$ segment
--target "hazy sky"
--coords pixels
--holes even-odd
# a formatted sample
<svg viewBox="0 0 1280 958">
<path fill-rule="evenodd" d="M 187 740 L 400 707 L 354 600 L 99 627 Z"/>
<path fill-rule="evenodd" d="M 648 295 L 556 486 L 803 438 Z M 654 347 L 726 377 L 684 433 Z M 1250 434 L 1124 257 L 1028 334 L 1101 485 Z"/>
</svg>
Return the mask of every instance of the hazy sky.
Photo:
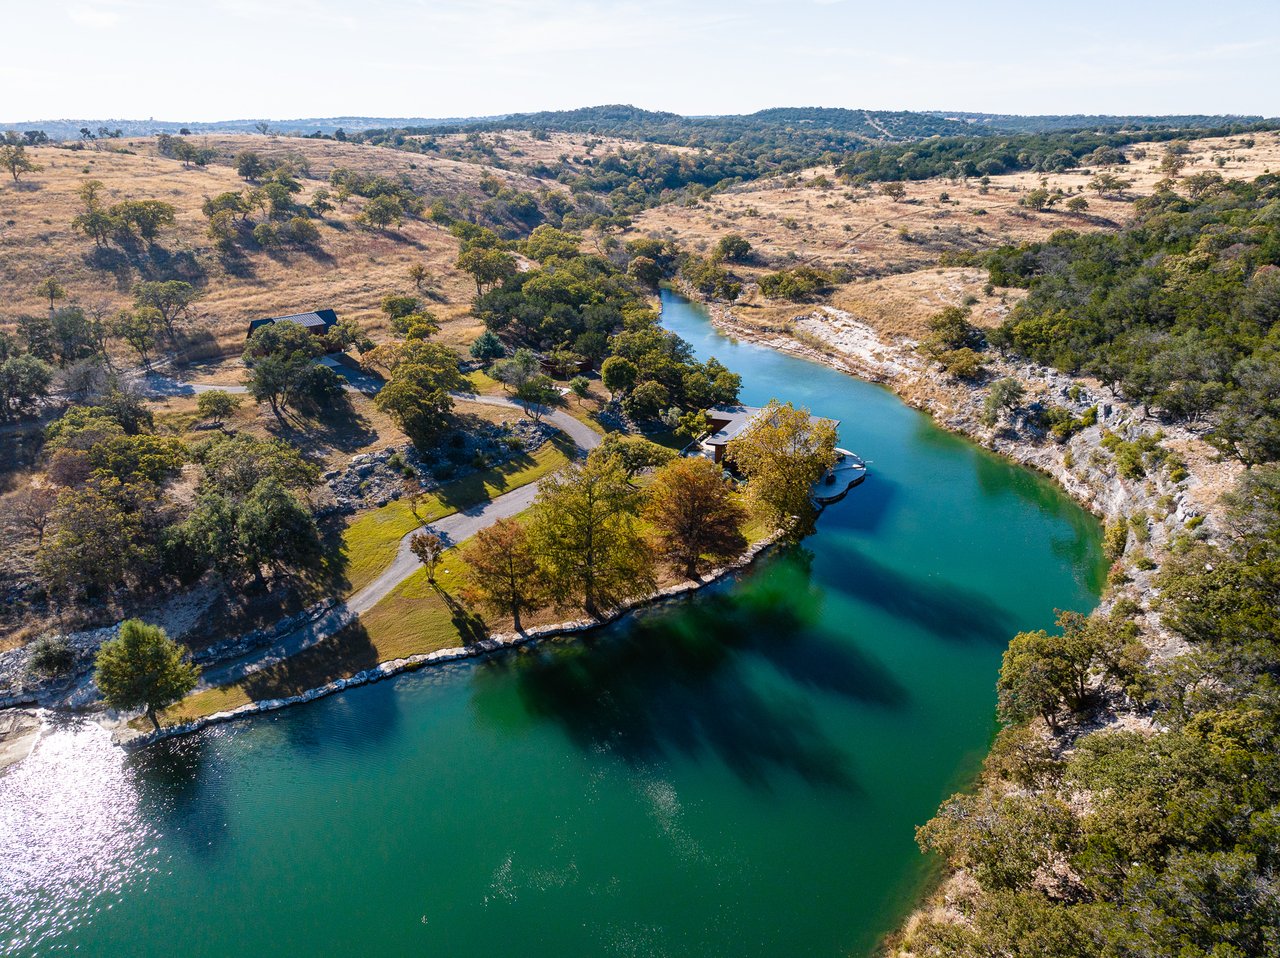
<svg viewBox="0 0 1280 958">
<path fill-rule="evenodd" d="M 147 118 L 178 120 L 351 115 L 466 116 L 622 102 L 690 114 L 749 112 L 763 107 L 812 105 L 898 109 L 945 109 L 1021 113 L 1280 113 L 1280 0 L 1008 2 L 816 0 L 114 0 L 1 0 L 6 38 L 0 58 L 0 121 L 57 118 Z"/>
</svg>

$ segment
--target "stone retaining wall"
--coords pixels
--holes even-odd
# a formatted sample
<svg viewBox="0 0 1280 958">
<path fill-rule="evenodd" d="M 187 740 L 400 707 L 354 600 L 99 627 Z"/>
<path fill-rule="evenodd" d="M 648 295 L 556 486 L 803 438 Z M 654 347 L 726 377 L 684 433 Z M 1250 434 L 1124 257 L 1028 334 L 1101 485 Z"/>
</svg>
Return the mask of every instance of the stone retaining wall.
<svg viewBox="0 0 1280 958">
<path fill-rule="evenodd" d="M 113 743 L 130 748 L 140 748 L 160 740 L 193 733 L 209 726 L 305 703 L 352 688 L 373 683 L 392 676 L 429 666 L 492 654 L 553 637 L 583 633 L 603 627 L 634 611 L 687 595 L 749 565 L 778 540 L 778 532 L 751 546 L 734 562 L 713 571 L 698 582 L 685 581 L 625 604 L 601 619 L 580 619 L 532 629 L 521 633 L 513 632 L 494 635 L 469 646 L 450 648 L 388 661 L 349 677 L 337 680 L 290 697 L 257 701 L 181 724 L 147 732 L 124 727 L 113 733 Z"/>
</svg>

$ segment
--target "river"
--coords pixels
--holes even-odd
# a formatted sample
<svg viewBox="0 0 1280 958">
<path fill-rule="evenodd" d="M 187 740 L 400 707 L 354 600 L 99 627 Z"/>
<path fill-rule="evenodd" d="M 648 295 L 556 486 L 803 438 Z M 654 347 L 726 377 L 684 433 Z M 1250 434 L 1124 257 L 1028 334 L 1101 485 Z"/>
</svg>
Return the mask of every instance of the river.
<svg viewBox="0 0 1280 958">
<path fill-rule="evenodd" d="M 720 336 L 697 306 L 664 293 L 663 323 L 743 375 L 743 401 L 760 405 L 776 395 L 841 421 L 840 442 L 870 461 L 870 478 L 825 514 L 801 547 L 771 556 L 742 578 L 582 641 L 425 671 L 129 754 L 111 747 L 100 728 L 74 724 L 45 737 L 31 757 L 0 775 L 0 952 L 17 955 L 156 956 L 431 954 L 452 956 L 832 956 L 865 954 L 900 918 L 928 877 L 912 830 L 973 773 L 994 732 L 994 683 L 1003 647 L 1016 630 L 1051 626 L 1055 608 L 1088 609 L 1095 602 L 1103 574 L 1098 524 L 1048 482 L 947 433 L 885 391 L 816 364 Z"/>
</svg>

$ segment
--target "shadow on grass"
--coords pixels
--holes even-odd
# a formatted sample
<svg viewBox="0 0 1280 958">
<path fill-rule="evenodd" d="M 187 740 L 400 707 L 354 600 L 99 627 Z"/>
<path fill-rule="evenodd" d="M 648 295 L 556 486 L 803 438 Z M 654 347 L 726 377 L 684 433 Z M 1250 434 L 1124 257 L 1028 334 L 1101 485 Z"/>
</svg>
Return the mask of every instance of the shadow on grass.
<svg viewBox="0 0 1280 958">
<path fill-rule="evenodd" d="M 378 434 L 365 417 L 355 409 L 348 395 L 343 393 L 324 406 L 304 411 L 288 410 L 283 417 L 271 420 L 268 429 L 272 434 L 297 446 L 306 453 L 313 454 L 328 448 L 346 453 L 360 449 L 377 440 Z"/>
<path fill-rule="evenodd" d="M 113 274 L 118 290 L 130 291 L 135 275 L 144 280 L 182 280 L 197 286 L 203 285 L 207 279 L 207 270 L 191 250 L 170 250 L 157 243 L 131 239 L 121 241 L 117 239 L 114 244 L 96 247 L 84 257 L 86 264 L 96 270 Z"/>
<path fill-rule="evenodd" d="M 329 265 L 336 263 L 336 258 L 318 245 L 309 245 L 290 247 L 274 247 L 264 248 L 259 250 L 276 264 L 283 267 L 289 267 L 296 257 L 304 257 L 320 264 Z"/>
<path fill-rule="evenodd" d="M 450 611 L 451 623 L 458 633 L 464 645 L 470 647 L 487 638 L 489 633 L 488 628 L 482 617 L 471 611 L 438 583 L 432 583 L 432 587 Z"/>
<path fill-rule="evenodd" d="M 860 792 L 843 746 L 819 724 L 811 699 L 814 691 L 884 707 L 900 707 L 907 699 L 905 690 L 883 666 L 850 644 L 825 635 L 817 627 L 820 599 L 810 586 L 804 556 L 780 557 L 766 563 L 745 582 L 609 628 L 583 641 L 545 645 L 522 655 L 489 661 L 485 668 L 513 671 L 528 711 L 556 723 L 585 751 L 607 750 L 639 767 L 677 755 L 716 757 L 749 786 L 768 789 L 775 773 L 791 774 L 815 785 Z M 758 669 L 761 662 L 771 666 L 775 680 L 766 680 Z"/>
<path fill-rule="evenodd" d="M 239 684 L 253 700 L 294 696 L 338 678 L 349 676 L 377 665 L 379 660 L 378 653 L 363 625 L 356 622 L 336 634 L 273 665 L 254 672 L 244 678 Z"/>
</svg>

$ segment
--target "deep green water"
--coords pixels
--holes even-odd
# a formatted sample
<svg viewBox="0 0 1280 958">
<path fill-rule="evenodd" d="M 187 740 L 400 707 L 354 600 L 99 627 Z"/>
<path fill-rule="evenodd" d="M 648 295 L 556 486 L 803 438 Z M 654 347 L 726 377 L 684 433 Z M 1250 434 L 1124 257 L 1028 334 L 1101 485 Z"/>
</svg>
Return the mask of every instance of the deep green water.
<svg viewBox="0 0 1280 958">
<path fill-rule="evenodd" d="M 1013 631 L 1050 625 L 1055 607 L 1089 608 L 1102 580 L 1098 525 L 1045 481 L 947 434 L 882 390 L 810 363 L 718 336 L 697 308 L 667 295 L 663 316 L 670 327 L 743 374 L 745 402 L 782 397 L 842 421 L 840 440 L 872 463 L 869 480 L 826 513 L 800 549 L 768 559 L 744 580 L 580 642 L 412 675 L 125 756 L 94 727 L 72 727 L 44 739 L 33 756 L 0 776 L 0 953 L 156 956 L 424 954 L 451 956 L 832 956 L 865 953 L 899 918 L 927 876 L 912 831 L 974 769 L 993 734 L 994 681 L 1002 648 Z"/>
</svg>

